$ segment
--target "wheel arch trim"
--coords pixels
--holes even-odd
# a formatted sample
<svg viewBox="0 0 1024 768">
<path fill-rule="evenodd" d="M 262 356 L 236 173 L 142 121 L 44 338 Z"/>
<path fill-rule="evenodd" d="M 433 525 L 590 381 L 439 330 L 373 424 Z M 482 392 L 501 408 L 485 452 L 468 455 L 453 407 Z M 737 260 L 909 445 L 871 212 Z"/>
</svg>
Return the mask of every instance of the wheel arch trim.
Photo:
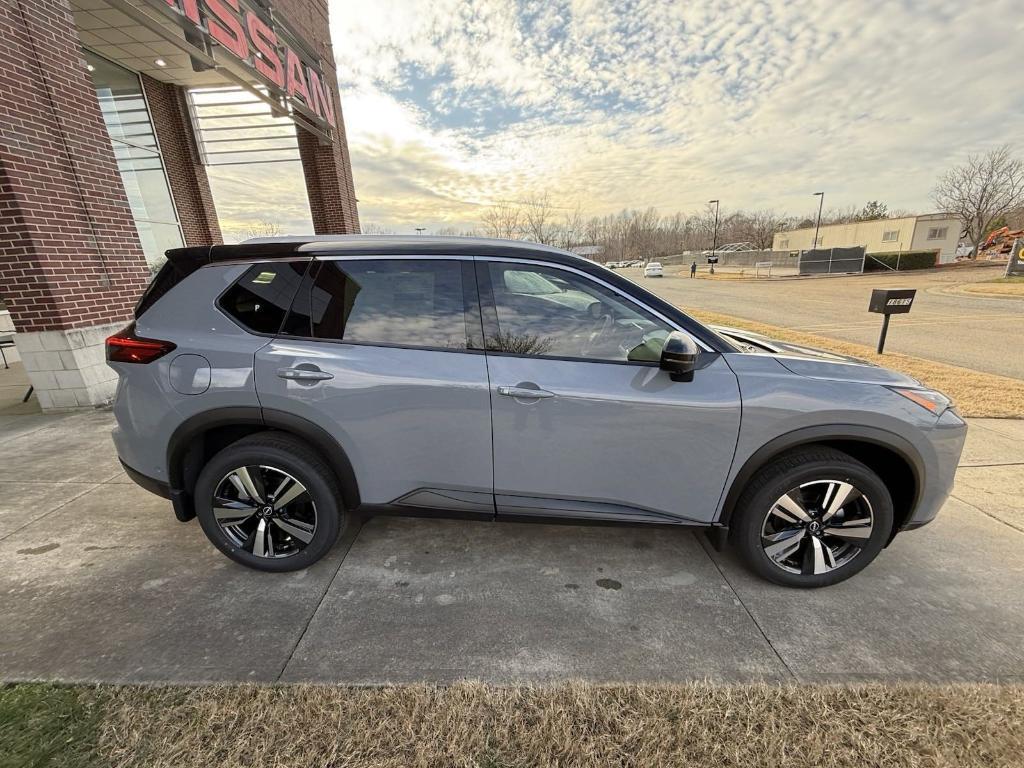
<svg viewBox="0 0 1024 768">
<path fill-rule="evenodd" d="M 167 455 L 168 478 L 176 514 L 182 521 L 194 516 L 188 484 L 185 476 L 184 459 L 197 438 L 213 429 L 234 426 L 256 426 L 289 433 L 305 441 L 318 452 L 333 470 L 341 484 L 342 500 L 347 510 L 354 510 L 360 503 L 358 484 L 352 465 L 345 450 L 331 434 L 318 425 L 303 418 L 286 412 L 254 406 L 216 408 L 193 415 L 180 424 L 173 433 L 168 444 Z"/>
<path fill-rule="evenodd" d="M 717 522 L 721 526 L 728 526 L 743 490 L 756 473 L 769 462 L 785 452 L 801 446 L 839 441 L 856 442 L 876 445 L 894 452 L 904 460 L 912 471 L 915 486 L 911 507 L 905 519 L 910 519 L 921 498 L 925 482 L 925 463 L 919 452 L 910 441 L 896 433 L 874 427 L 858 425 L 830 424 L 801 428 L 774 438 L 752 453 L 746 460 L 728 487 Z"/>
</svg>

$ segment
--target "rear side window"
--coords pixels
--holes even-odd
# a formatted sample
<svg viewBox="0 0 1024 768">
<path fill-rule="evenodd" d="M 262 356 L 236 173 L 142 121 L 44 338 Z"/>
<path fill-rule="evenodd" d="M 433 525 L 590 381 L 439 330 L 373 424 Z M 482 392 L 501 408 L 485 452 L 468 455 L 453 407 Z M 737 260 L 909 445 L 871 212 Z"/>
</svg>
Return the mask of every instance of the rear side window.
<svg viewBox="0 0 1024 768">
<path fill-rule="evenodd" d="M 280 328 L 309 262 L 258 263 L 252 267 L 221 296 L 219 303 L 221 309 L 247 329 L 256 333 L 276 334 Z"/>
<path fill-rule="evenodd" d="M 317 262 L 296 298 L 283 332 L 295 336 L 343 342 L 461 350 L 467 348 L 466 294 L 464 287 L 462 263 L 456 260 L 345 260 Z"/>
</svg>

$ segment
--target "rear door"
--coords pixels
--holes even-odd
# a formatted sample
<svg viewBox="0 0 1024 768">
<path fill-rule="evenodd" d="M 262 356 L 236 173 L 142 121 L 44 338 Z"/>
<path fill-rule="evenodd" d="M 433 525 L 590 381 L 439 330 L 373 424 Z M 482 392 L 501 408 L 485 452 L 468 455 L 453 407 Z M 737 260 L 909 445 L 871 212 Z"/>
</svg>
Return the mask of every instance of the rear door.
<svg viewBox="0 0 1024 768">
<path fill-rule="evenodd" d="M 480 258 L 477 262 L 491 383 L 495 491 L 498 516 L 529 515 L 667 522 L 712 521 L 734 453 L 740 422 L 740 398 L 737 379 L 720 354 L 705 350 L 691 382 L 675 382 L 657 366 L 662 342 L 675 325 L 604 282 L 574 269 L 545 264 Z"/>
<path fill-rule="evenodd" d="M 256 355 L 256 382 L 261 405 L 307 419 L 331 433 L 346 452 L 357 479 L 362 503 L 493 514 L 490 409 L 486 360 L 482 350 L 478 301 L 471 258 L 379 258 L 340 257 L 315 260 L 301 285 L 280 334 Z"/>
</svg>

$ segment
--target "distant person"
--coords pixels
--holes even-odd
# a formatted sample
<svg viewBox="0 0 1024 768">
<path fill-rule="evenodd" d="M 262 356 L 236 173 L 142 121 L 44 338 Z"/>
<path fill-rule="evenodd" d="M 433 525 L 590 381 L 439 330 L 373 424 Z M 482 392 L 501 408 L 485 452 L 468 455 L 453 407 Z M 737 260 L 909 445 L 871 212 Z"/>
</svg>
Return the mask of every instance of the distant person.
<svg viewBox="0 0 1024 768">
<path fill-rule="evenodd" d="M 695 277 L 695 274 L 697 270 L 697 265 L 695 260 L 694 260 L 691 265 L 690 270 L 690 277 L 691 279 Z"/>
</svg>

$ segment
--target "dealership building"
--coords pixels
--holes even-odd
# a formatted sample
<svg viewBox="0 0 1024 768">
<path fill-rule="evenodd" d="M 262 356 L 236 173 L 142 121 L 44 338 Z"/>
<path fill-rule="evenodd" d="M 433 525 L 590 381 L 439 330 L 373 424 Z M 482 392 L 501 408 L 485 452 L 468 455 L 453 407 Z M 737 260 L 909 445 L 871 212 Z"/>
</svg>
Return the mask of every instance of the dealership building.
<svg viewBox="0 0 1024 768">
<path fill-rule="evenodd" d="M 257 167 L 276 174 L 285 162 L 301 168 L 315 233 L 358 233 L 358 214 L 330 37 L 327 0 L 0 0 L 0 295 L 14 329 L 17 350 L 5 350 L 8 358 L 19 355 L 43 409 L 89 406 L 109 401 L 117 379 L 104 361 L 103 340 L 130 320 L 134 306 L 165 249 L 224 242 L 209 179 L 214 166 Z"/>
</svg>

